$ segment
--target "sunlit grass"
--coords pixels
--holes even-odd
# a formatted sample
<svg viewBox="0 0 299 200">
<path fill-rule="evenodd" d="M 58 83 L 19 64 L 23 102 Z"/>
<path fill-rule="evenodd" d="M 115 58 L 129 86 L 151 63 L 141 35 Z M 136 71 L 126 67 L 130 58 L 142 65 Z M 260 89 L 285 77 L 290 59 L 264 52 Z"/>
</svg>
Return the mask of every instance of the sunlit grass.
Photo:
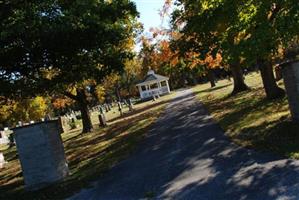
<svg viewBox="0 0 299 200">
<path fill-rule="evenodd" d="M 1 147 L 4 152 L 5 157 L 8 162 L 5 166 L 5 168 L 0 170 L 0 199 L 63 199 L 68 197 L 80 189 L 89 185 L 91 181 L 99 179 L 107 170 L 126 157 L 133 151 L 138 143 L 145 135 L 151 124 L 156 121 L 166 104 L 174 95 L 167 95 L 155 102 L 150 101 L 139 104 L 135 106 L 135 111 L 115 120 L 112 119 L 119 117 L 117 113 L 110 114 L 109 117 L 111 121 L 108 127 L 100 128 L 96 123 L 94 132 L 87 134 L 81 134 L 81 130 L 77 129 L 61 135 L 64 142 L 65 151 L 70 171 L 70 175 L 62 182 L 36 192 L 26 192 L 24 189 L 24 182 L 19 161 L 17 157 L 17 152 L 15 147 L 11 148 Z"/>
<path fill-rule="evenodd" d="M 198 85 L 193 89 L 197 94 L 199 99 L 204 103 L 215 119 L 225 131 L 228 136 L 237 143 L 244 146 L 258 148 L 258 149 L 274 151 L 289 157 L 299 158 L 299 133 L 298 135 L 299 126 L 290 121 L 290 115 L 286 97 L 282 99 L 271 101 L 265 99 L 265 94 L 262 85 L 262 81 L 259 74 L 255 73 L 252 73 L 246 77 L 245 81 L 252 90 L 244 92 L 234 96 L 230 95 L 233 88 L 232 83 L 227 80 L 218 81 L 216 88 L 210 88 L 209 84 Z M 279 85 L 284 88 L 283 82 L 279 81 Z"/>
</svg>

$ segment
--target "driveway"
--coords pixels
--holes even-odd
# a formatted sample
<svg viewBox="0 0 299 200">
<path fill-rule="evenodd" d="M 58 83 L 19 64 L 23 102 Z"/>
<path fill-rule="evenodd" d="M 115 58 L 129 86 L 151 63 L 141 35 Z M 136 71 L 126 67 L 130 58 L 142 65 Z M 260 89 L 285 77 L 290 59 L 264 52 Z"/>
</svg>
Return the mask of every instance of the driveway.
<svg viewBox="0 0 299 200">
<path fill-rule="evenodd" d="M 195 97 L 191 90 L 182 90 L 167 107 L 164 113 L 149 131 L 146 138 L 139 146 L 134 154 L 113 168 L 98 181 L 92 184 L 90 188 L 84 189 L 69 199 L 78 200 L 100 199 L 107 200 L 130 200 L 150 198 L 154 199 L 211 200 L 278 200 L 299 199 L 299 162 L 283 158 L 270 154 L 258 152 L 240 147 L 232 143 L 224 134 L 220 127 L 215 123 L 199 101 Z"/>
</svg>

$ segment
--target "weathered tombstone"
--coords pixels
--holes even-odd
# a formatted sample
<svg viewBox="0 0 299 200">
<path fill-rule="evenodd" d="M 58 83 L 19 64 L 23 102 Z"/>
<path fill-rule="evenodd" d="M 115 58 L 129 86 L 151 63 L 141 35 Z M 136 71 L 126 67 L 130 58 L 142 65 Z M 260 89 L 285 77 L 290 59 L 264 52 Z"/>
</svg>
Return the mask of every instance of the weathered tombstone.
<svg viewBox="0 0 299 200">
<path fill-rule="evenodd" d="M 128 100 L 129 111 L 133 111 L 133 104 L 131 99 Z"/>
<path fill-rule="evenodd" d="M 123 101 L 125 105 L 125 106 L 129 106 L 129 104 L 127 100 L 125 98 L 124 101 Z"/>
<path fill-rule="evenodd" d="M 289 104 L 290 109 L 292 117 L 294 121 L 299 122 L 299 61 L 294 61 L 290 62 L 287 62 L 281 65 L 283 77 Z"/>
<path fill-rule="evenodd" d="M 0 169 L 3 168 L 5 163 L 6 163 L 3 153 L 0 152 Z"/>
<path fill-rule="evenodd" d="M 9 142 L 8 135 L 7 131 L 0 131 L 0 144 L 8 144 Z"/>
<path fill-rule="evenodd" d="M 69 130 L 72 130 L 78 128 L 79 126 L 80 125 L 76 124 L 76 122 L 75 118 L 71 118 L 69 119 L 68 120 L 69 125 L 68 123 Z"/>
<path fill-rule="evenodd" d="M 24 125 L 23 124 L 22 121 L 19 121 L 18 124 L 20 127 Z"/>
<path fill-rule="evenodd" d="M 9 137 L 9 147 L 11 147 L 15 146 L 15 140 L 14 133 L 10 133 L 8 139 Z"/>
<path fill-rule="evenodd" d="M 0 131 L 0 138 L 4 138 L 5 136 L 5 131 Z"/>
<path fill-rule="evenodd" d="M 26 190 L 37 190 L 44 187 L 48 186 L 52 183 L 57 182 L 61 180 L 68 175 L 69 170 L 66 161 L 62 140 L 60 134 L 60 129 L 59 125 L 58 120 L 51 120 L 53 121 L 42 122 L 14 129 L 14 132 L 16 141 L 17 149 L 23 173 L 25 184 Z"/>
<path fill-rule="evenodd" d="M 122 108 L 122 106 L 120 102 L 118 102 L 118 107 L 121 117 L 123 115 Z"/>
<path fill-rule="evenodd" d="M 60 116 L 58 120 L 59 126 L 62 134 L 63 133 L 64 133 L 70 130 L 71 130 L 71 128 L 69 124 L 69 119 L 67 117 L 61 116 Z"/>
<path fill-rule="evenodd" d="M 99 125 L 100 127 L 104 127 L 107 126 L 106 118 L 104 114 L 101 114 L 97 117 L 99 117 L 99 123 L 100 121 Z"/>
<path fill-rule="evenodd" d="M 100 114 L 104 114 L 104 110 L 102 106 L 101 105 L 99 109 L 100 113 Z"/>
<path fill-rule="evenodd" d="M 105 108 L 106 112 L 109 112 L 109 108 L 107 104 L 105 104 Z"/>
</svg>

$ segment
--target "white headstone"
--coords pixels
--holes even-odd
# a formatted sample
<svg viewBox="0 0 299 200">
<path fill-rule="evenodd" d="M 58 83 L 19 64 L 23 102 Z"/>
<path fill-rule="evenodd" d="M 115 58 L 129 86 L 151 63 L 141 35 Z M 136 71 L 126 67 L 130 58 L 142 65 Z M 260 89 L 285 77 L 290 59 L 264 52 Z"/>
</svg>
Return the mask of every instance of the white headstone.
<svg viewBox="0 0 299 200">
<path fill-rule="evenodd" d="M 45 187 L 50 184 L 58 181 L 63 179 L 68 173 L 68 165 L 67 165 L 62 141 L 59 128 L 58 121 L 49 121 L 33 124 L 19 128 L 14 129 L 17 148 L 18 153 L 21 164 L 23 174 L 26 188 L 29 190 L 36 190 Z"/>
<path fill-rule="evenodd" d="M 5 163 L 6 163 L 4 158 L 3 153 L 0 153 L 0 169 L 3 168 Z"/>
</svg>

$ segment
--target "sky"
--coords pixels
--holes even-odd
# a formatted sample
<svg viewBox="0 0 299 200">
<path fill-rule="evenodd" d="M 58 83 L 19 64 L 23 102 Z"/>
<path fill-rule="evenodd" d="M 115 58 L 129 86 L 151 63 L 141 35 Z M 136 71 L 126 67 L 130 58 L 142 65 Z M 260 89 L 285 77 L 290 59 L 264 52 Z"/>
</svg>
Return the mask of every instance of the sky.
<svg viewBox="0 0 299 200">
<path fill-rule="evenodd" d="M 136 4 L 138 12 L 140 13 L 140 16 L 139 21 L 143 23 L 144 25 L 144 31 L 147 32 L 148 32 L 151 27 L 159 27 L 161 24 L 161 18 L 159 14 L 159 10 L 161 10 L 164 4 L 164 0 L 133 0 Z M 167 20 L 163 20 L 165 21 L 163 25 L 166 26 L 167 26 Z"/>
</svg>

